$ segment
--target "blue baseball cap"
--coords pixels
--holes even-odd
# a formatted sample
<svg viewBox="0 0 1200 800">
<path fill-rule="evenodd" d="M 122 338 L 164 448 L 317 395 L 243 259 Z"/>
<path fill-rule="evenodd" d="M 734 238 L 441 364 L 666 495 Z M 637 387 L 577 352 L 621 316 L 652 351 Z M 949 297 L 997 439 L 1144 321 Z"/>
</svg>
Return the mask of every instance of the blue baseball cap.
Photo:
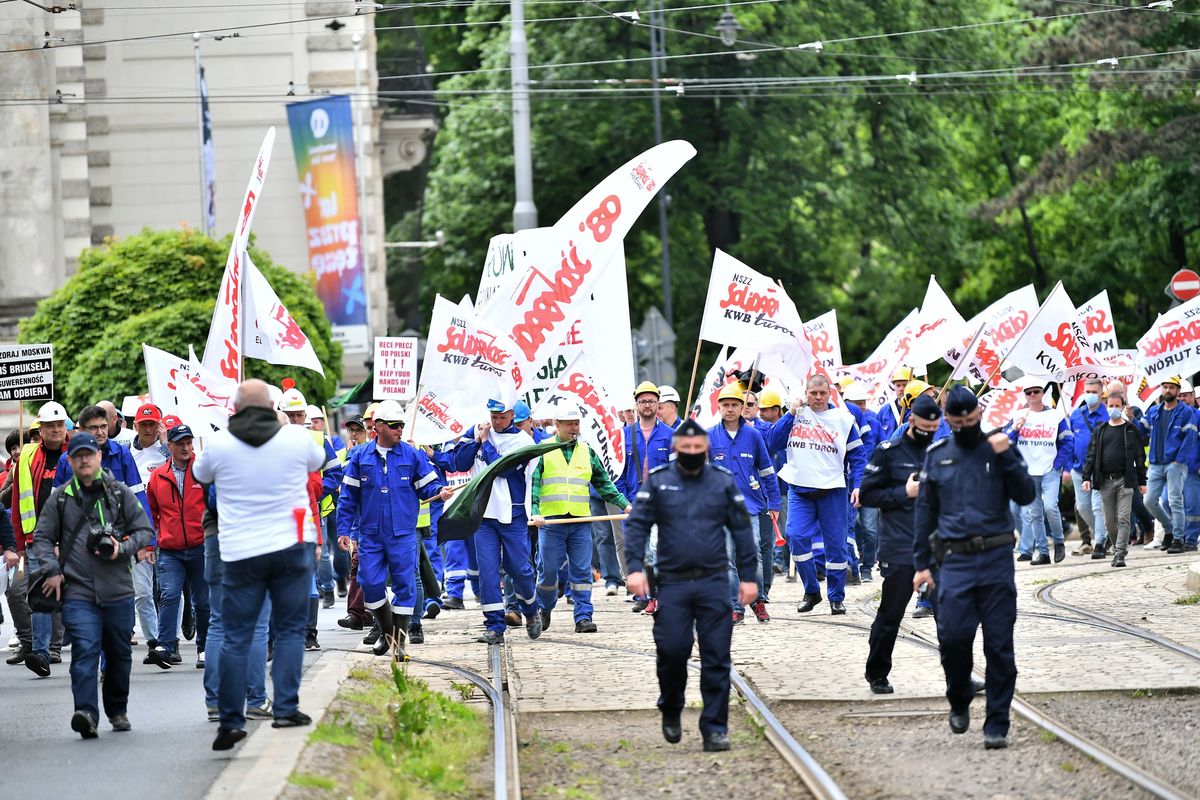
<svg viewBox="0 0 1200 800">
<path fill-rule="evenodd" d="M 531 414 L 531 408 L 523 401 L 517 401 L 513 406 L 514 415 L 513 422 L 518 423 L 522 422 L 530 418 Z"/>
<path fill-rule="evenodd" d="M 73 456 L 78 452 L 84 450 L 89 450 L 95 452 L 99 452 L 99 445 L 97 440 L 91 433 L 85 432 L 81 432 L 72 436 L 69 443 L 67 452 L 69 456 Z"/>
<path fill-rule="evenodd" d="M 185 438 L 194 438 L 193 433 L 189 426 L 182 424 L 174 427 L 169 430 L 167 436 L 169 442 L 177 442 Z"/>
<path fill-rule="evenodd" d="M 502 413 L 511 410 L 502 400 L 490 399 L 487 402 L 487 407 L 490 413 Z"/>
</svg>

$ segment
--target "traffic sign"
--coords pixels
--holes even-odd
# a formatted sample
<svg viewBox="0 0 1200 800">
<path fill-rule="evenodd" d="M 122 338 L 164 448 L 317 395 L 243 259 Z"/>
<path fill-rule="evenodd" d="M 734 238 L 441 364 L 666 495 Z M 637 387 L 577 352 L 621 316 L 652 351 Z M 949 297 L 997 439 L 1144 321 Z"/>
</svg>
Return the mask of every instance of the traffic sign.
<svg viewBox="0 0 1200 800">
<path fill-rule="evenodd" d="M 1177 271 L 1173 276 L 1168 286 L 1168 293 L 1182 303 L 1192 299 L 1200 294 L 1200 275 L 1189 269 L 1184 268 Z"/>
</svg>

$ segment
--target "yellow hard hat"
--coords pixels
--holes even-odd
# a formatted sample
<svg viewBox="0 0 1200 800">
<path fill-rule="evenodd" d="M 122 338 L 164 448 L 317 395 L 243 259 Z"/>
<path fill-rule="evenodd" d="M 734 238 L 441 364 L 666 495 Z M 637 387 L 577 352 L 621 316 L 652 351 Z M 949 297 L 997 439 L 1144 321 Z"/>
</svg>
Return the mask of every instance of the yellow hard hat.
<svg viewBox="0 0 1200 800">
<path fill-rule="evenodd" d="M 759 405 L 760 409 L 776 407 L 782 407 L 782 396 L 777 392 L 769 389 L 762 392 L 759 397 Z"/>
<path fill-rule="evenodd" d="M 729 399 L 744 403 L 745 399 L 745 390 L 737 383 L 731 383 L 722 388 L 717 397 L 718 402 Z"/>
<path fill-rule="evenodd" d="M 843 390 L 850 385 L 856 382 L 854 378 L 848 375 L 845 375 L 837 379 L 837 385 L 839 390 Z"/>
<path fill-rule="evenodd" d="M 910 408 L 917 397 L 924 393 L 933 387 L 921 380 L 911 380 L 907 385 L 902 396 L 901 401 L 903 408 Z"/>
<path fill-rule="evenodd" d="M 376 411 L 379 405 L 379 402 L 372 402 L 367 406 L 362 415 L 365 420 L 373 420 Z"/>
<path fill-rule="evenodd" d="M 640 383 L 634 391 L 634 400 L 641 394 L 646 393 L 651 393 L 660 398 L 660 391 L 656 385 L 647 380 Z"/>
<path fill-rule="evenodd" d="M 890 380 L 891 382 L 904 381 L 909 381 L 913 380 L 913 371 L 911 367 L 903 366 L 899 366 L 892 374 Z"/>
<path fill-rule="evenodd" d="M 1171 376 L 1161 380 L 1159 385 L 1166 384 L 1173 384 L 1177 386 L 1182 386 L 1182 378 L 1179 376 Z"/>
</svg>

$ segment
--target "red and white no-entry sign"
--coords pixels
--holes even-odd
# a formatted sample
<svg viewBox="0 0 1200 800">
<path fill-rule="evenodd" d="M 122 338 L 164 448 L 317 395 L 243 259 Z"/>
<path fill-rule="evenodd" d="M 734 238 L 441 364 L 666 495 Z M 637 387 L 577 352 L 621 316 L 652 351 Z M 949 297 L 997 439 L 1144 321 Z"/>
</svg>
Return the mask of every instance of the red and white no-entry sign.
<svg viewBox="0 0 1200 800">
<path fill-rule="evenodd" d="M 1171 295 L 1181 302 L 1186 302 L 1200 294 L 1200 276 L 1194 271 L 1185 268 L 1177 271 L 1173 276 L 1169 284 L 1168 289 Z"/>
</svg>

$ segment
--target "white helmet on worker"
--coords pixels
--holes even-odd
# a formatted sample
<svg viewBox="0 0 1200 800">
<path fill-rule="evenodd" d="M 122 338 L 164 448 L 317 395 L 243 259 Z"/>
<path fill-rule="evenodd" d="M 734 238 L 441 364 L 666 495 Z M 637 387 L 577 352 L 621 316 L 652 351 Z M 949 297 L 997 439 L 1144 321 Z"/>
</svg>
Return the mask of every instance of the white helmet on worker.
<svg viewBox="0 0 1200 800">
<path fill-rule="evenodd" d="M 561 408 L 554 409 L 553 417 L 554 421 L 578 421 L 582 420 L 582 415 L 578 406 L 571 404 Z"/>
<path fill-rule="evenodd" d="M 389 423 L 399 422 L 403 423 L 405 418 L 405 410 L 402 404 L 398 401 L 389 399 L 380 402 L 374 412 L 374 420 Z"/>
<path fill-rule="evenodd" d="M 278 410 L 286 412 L 307 411 L 308 405 L 303 395 L 298 389 L 290 388 L 283 392 L 278 402 Z"/>
</svg>

